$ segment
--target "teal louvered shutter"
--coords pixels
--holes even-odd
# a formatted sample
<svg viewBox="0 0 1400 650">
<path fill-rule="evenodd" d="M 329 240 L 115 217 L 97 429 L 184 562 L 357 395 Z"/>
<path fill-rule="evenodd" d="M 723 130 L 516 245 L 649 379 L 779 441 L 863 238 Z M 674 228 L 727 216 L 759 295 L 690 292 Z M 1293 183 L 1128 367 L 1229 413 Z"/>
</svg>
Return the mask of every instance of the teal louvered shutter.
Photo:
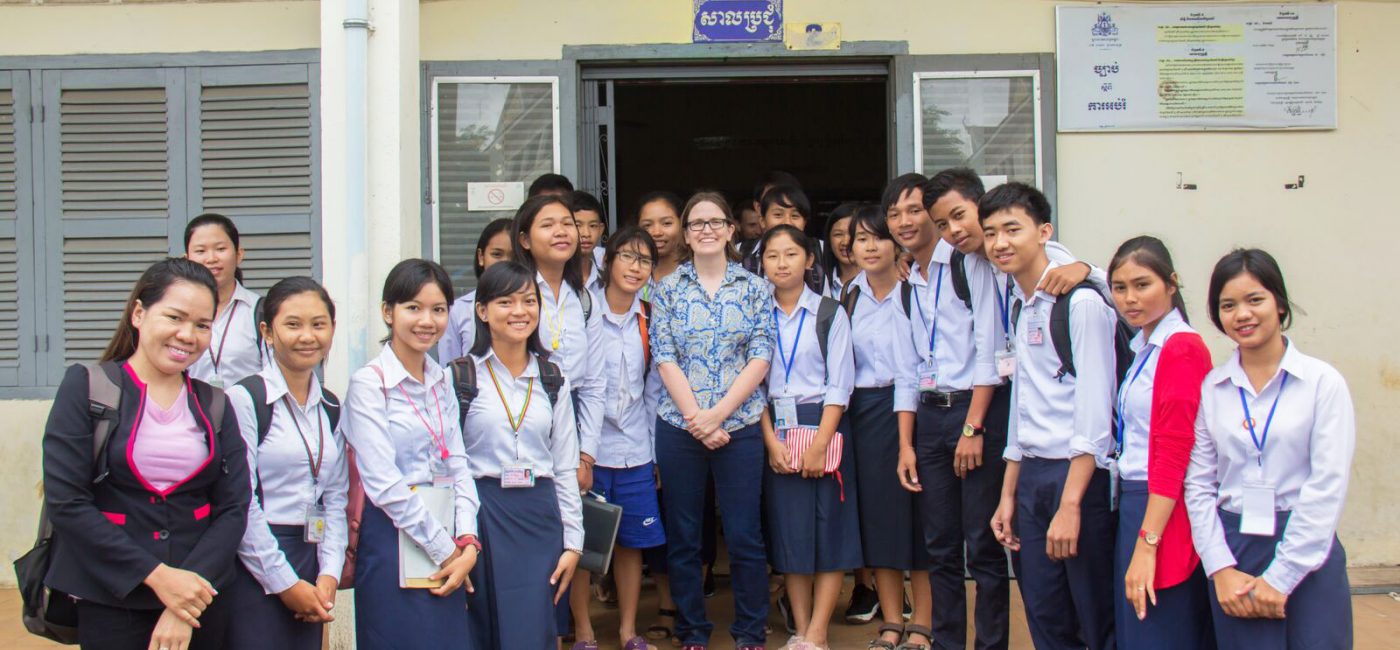
<svg viewBox="0 0 1400 650">
<path fill-rule="evenodd" d="M 34 335 L 35 304 L 33 295 L 32 176 L 30 169 L 30 111 L 29 78 L 27 72 L 0 71 L 0 387 L 26 386 L 33 384 L 36 357 L 41 345 Z"/>
<path fill-rule="evenodd" d="M 270 65 L 191 70 L 189 124 L 190 218 L 204 212 L 217 212 L 235 220 L 246 255 L 242 266 L 246 286 L 261 294 L 283 277 L 313 274 L 317 268 L 312 238 L 319 215 L 317 177 L 319 141 L 314 124 L 317 102 L 311 81 L 312 65 Z"/>
</svg>

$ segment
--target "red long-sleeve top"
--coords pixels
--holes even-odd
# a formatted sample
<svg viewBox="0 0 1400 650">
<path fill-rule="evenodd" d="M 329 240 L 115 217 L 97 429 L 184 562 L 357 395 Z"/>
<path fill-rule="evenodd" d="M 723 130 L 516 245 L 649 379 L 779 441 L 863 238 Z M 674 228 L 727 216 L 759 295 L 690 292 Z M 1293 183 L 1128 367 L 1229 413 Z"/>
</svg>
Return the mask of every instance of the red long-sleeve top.
<svg viewBox="0 0 1400 650">
<path fill-rule="evenodd" d="M 1199 334 L 1191 331 L 1182 331 L 1171 335 L 1162 346 L 1154 376 L 1149 438 L 1148 465 L 1148 489 L 1150 494 L 1170 498 L 1176 502 L 1158 547 L 1154 586 L 1158 589 L 1168 588 L 1184 582 L 1198 566 L 1199 558 L 1194 548 L 1186 507 L 1182 501 L 1184 480 L 1195 439 L 1194 426 L 1201 397 L 1201 384 L 1212 367 L 1210 354 Z"/>
</svg>

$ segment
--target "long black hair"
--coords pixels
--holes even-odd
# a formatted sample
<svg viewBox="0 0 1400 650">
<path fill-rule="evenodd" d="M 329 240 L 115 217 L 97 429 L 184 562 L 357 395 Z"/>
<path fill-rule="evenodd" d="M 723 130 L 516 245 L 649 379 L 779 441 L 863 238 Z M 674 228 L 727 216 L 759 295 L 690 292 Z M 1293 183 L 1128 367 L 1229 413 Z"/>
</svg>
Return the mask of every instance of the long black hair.
<svg viewBox="0 0 1400 650">
<path fill-rule="evenodd" d="M 135 354 L 139 341 L 139 332 L 132 323 L 132 315 L 138 301 L 147 310 L 163 299 L 169 288 L 178 282 L 186 282 L 209 289 L 215 310 L 218 303 L 218 290 L 211 272 L 204 266 L 187 258 L 167 258 L 152 265 L 141 275 L 127 299 L 122 315 L 108 344 L 99 360 L 103 362 L 125 360 Z"/>
<path fill-rule="evenodd" d="M 196 217 L 187 223 L 183 235 L 184 247 L 187 255 L 193 235 L 200 228 L 206 226 L 216 226 L 222 229 L 230 239 L 235 250 L 241 248 L 239 231 L 231 219 L 219 213 L 207 212 Z M 241 267 L 235 267 L 234 274 L 235 280 L 241 283 L 244 278 Z"/>
<path fill-rule="evenodd" d="M 521 263 L 510 261 L 495 264 L 488 268 L 479 279 L 476 291 L 475 304 L 479 306 L 487 306 L 496 299 L 514 294 L 527 287 L 531 288 L 535 291 L 538 304 L 539 294 L 538 285 L 535 281 L 535 272 Z M 475 323 L 475 339 L 469 354 L 476 356 L 483 356 L 493 344 L 489 325 L 474 310 L 473 315 Z M 542 359 L 548 358 L 549 353 L 537 336 L 539 321 L 538 317 L 535 330 L 531 332 L 527 342 L 527 350 L 537 355 Z"/>
<path fill-rule="evenodd" d="M 491 239 L 500 233 L 509 231 L 512 225 L 512 220 L 507 218 L 499 218 L 488 223 L 479 235 L 475 250 L 474 263 L 474 276 L 479 279 L 486 268 L 480 259 L 484 254 L 486 249 L 489 245 Z M 512 240 L 511 245 L 512 252 L 515 248 L 515 244 Z"/>
<path fill-rule="evenodd" d="M 324 286 L 307 276 L 291 276 L 276 283 L 268 291 L 263 302 L 263 311 L 260 322 L 271 328 L 286 300 L 303 293 L 314 293 L 325 305 L 329 314 L 331 321 L 335 322 L 335 306 Z"/>
<path fill-rule="evenodd" d="M 449 274 L 440 264 L 426 259 L 412 258 L 401 261 L 393 267 L 386 278 L 382 292 L 382 303 L 391 310 L 396 305 L 414 300 L 423 287 L 430 283 L 436 285 L 443 294 L 448 305 L 454 301 L 454 293 Z M 380 342 L 387 343 L 392 339 L 392 330 Z"/>
<path fill-rule="evenodd" d="M 840 220 L 853 216 L 855 212 L 860 206 L 860 202 L 848 201 L 840 204 L 830 213 L 827 220 L 825 238 L 826 245 L 822 257 L 823 268 L 826 272 L 828 284 L 835 287 L 835 281 L 839 280 L 840 266 L 839 260 L 836 256 L 835 246 L 831 239 L 831 234 Z"/>
<path fill-rule="evenodd" d="M 1289 299 L 1282 271 L 1274 257 L 1263 249 L 1235 249 L 1220 259 L 1215 266 L 1210 279 L 1208 293 L 1208 303 L 1211 320 L 1220 331 L 1225 332 L 1219 314 L 1220 298 L 1224 285 L 1238 276 L 1248 274 L 1255 278 L 1274 298 L 1280 313 L 1280 326 L 1284 331 L 1291 326 L 1293 306 Z"/>
<path fill-rule="evenodd" d="M 1186 311 L 1186 306 L 1180 285 L 1177 279 L 1171 255 L 1164 243 L 1156 237 L 1144 235 L 1129 239 L 1120 245 L 1110 263 L 1107 274 L 1111 277 L 1124 263 L 1131 261 L 1147 269 L 1161 279 L 1164 284 L 1173 289 L 1172 305 L 1181 315 L 1183 319 L 1189 321 Z"/>
<path fill-rule="evenodd" d="M 527 199 L 517 211 L 512 221 L 511 234 L 514 261 L 529 269 L 532 274 L 539 269 L 531 251 L 526 249 L 521 243 L 522 236 L 528 239 L 535 219 L 544 207 L 557 204 L 565 208 L 572 219 L 573 212 L 567 198 L 556 195 L 542 194 Z M 576 243 L 573 256 L 565 262 L 563 270 L 563 280 L 576 291 L 584 291 L 581 268 L 578 263 L 581 249 Z"/>
</svg>

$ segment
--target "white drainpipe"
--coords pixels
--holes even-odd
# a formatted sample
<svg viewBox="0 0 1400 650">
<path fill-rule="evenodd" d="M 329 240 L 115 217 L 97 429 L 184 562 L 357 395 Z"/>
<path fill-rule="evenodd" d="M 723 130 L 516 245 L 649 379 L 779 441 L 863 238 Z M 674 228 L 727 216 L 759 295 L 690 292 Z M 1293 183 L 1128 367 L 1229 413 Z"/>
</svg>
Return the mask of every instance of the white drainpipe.
<svg viewBox="0 0 1400 650">
<path fill-rule="evenodd" d="M 344 238 L 348 263 L 349 294 L 343 297 L 348 312 L 355 315 L 365 314 L 366 327 L 349 337 L 348 368 L 359 368 L 368 361 L 369 322 L 374 320 L 370 314 L 369 275 L 367 252 L 367 212 L 368 198 L 367 149 L 368 127 L 367 111 L 368 97 L 368 42 L 370 31 L 368 0 L 345 0 L 346 11 L 344 20 L 346 77 L 345 84 L 346 129 L 345 136 L 346 226 Z"/>
</svg>

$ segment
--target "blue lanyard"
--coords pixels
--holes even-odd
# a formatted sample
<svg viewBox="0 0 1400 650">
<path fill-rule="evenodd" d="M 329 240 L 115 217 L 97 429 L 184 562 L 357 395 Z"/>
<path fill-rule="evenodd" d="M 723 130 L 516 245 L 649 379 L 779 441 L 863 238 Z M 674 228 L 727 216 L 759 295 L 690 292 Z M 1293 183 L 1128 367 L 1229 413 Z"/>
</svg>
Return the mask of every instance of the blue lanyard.
<svg viewBox="0 0 1400 650">
<path fill-rule="evenodd" d="M 1289 376 L 1285 373 L 1281 381 L 1279 390 L 1269 412 L 1262 435 L 1257 435 L 1244 390 L 1242 387 L 1238 389 L 1245 418 L 1245 424 L 1249 431 L 1254 445 L 1259 453 L 1258 462 L 1262 468 L 1262 457 L 1270 426 Z"/>
<path fill-rule="evenodd" d="M 944 269 L 946 265 L 940 264 L 939 265 L 935 288 L 935 302 L 932 316 L 931 317 L 932 322 L 929 340 L 929 350 L 928 355 L 930 359 L 934 359 L 936 347 L 937 315 L 937 309 L 941 301 L 942 280 Z M 919 297 L 920 292 L 916 288 L 913 292 L 916 304 L 917 304 L 922 318 L 923 316 L 921 301 Z"/>
<path fill-rule="evenodd" d="M 1119 395 L 1116 417 L 1116 430 L 1115 434 L 1116 444 L 1116 453 L 1121 456 L 1123 449 L 1125 436 L 1124 423 L 1124 412 L 1126 408 L 1127 394 L 1156 349 L 1155 347 L 1149 347 L 1148 351 L 1129 380 L 1124 386 Z"/>
<path fill-rule="evenodd" d="M 791 370 L 795 360 L 798 345 L 803 329 L 807 312 L 806 308 L 798 307 L 801 312 L 799 322 L 797 335 L 792 346 L 792 350 L 790 354 L 784 354 L 781 337 L 781 328 L 778 322 L 778 316 L 779 308 L 774 307 L 773 318 L 776 334 L 780 359 L 784 369 L 784 375 L 785 385 L 789 382 Z"/>
</svg>

